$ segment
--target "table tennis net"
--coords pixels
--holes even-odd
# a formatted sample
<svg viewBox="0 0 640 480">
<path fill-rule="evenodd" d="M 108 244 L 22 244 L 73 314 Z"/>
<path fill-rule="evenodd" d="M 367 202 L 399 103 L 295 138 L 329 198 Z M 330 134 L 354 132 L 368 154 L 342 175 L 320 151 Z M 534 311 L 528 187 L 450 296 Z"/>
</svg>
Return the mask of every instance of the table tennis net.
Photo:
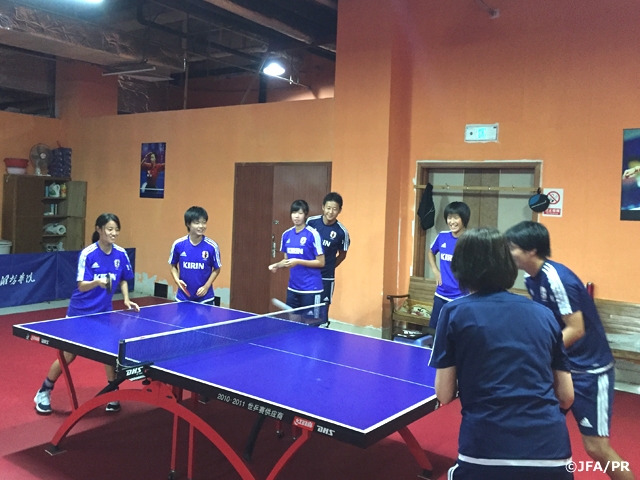
<svg viewBox="0 0 640 480">
<path fill-rule="evenodd" d="M 160 362 L 240 343 L 247 343 L 270 336 L 295 332 L 301 329 L 319 325 L 323 322 L 323 309 L 328 308 L 323 304 L 260 315 L 253 315 L 242 318 L 200 326 L 121 340 L 119 344 L 118 370 L 128 369 L 138 366 L 156 364 Z"/>
</svg>

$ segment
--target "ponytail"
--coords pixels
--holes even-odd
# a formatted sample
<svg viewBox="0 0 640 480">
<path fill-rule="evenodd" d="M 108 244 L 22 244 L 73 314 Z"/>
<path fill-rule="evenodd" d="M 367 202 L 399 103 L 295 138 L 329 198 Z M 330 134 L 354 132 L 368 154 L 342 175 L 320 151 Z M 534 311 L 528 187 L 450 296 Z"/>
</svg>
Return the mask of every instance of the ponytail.
<svg viewBox="0 0 640 480">
<path fill-rule="evenodd" d="M 90 242 L 94 243 L 98 241 L 100 237 L 99 233 L 96 231 L 94 231 L 92 237 L 92 241 Z"/>
</svg>

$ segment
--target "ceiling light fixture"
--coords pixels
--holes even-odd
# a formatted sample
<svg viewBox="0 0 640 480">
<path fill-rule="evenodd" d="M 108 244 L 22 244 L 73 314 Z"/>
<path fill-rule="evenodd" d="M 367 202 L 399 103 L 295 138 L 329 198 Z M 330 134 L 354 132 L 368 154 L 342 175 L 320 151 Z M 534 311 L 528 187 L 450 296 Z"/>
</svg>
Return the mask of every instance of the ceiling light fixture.
<svg viewBox="0 0 640 480">
<path fill-rule="evenodd" d="M 269 62 L 262 70 L 264 74 L 275 77 L 278 77 L 285 73 L 284 67 L 277 61 L 274 60 Z"/>
</svg>

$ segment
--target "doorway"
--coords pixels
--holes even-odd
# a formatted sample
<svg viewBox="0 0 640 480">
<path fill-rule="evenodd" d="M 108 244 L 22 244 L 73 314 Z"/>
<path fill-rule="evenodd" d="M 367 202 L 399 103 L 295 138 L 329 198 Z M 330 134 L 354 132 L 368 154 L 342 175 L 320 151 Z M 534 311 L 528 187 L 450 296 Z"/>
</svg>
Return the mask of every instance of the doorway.
<svg viewBox="0 0 640 480">
<path fill-rule="evenodd" d="M 321 214 L 323 197 L 331 190 L 331 162 L 326 162 L 312 163 L 236 163 L 235 174 L 230 302 L 231 308 L 257 313 L 265 313 L 275 310 L 271 304 L 272 297 L 285 302 L 288 282 L 288 270 L 279 270 L 273 274 L 267 267 L 283 258 L 280 247 L 282 233 L 292 226 L 290 214 L 291 203 L 298 199 L 305 199 L 310 207 L 309 215 Z"/>
<path fill-rule="evenodd" d="M 471 217 L 467 228 L 484 227 L 493 227 L 502 231 L 523 220 L 537 220 L 537 215 L 528 208 L 528 199 L 537 189 L 541 182 L 541 161 L 438 162 L 437 161 L 418 162 L 418 183 L 416 201 L 416 212 L 423 191 L 420 187 L 428 182 L 434 186 L 433 197 L 436 214 L 434 227 L 425 232 L 416 221 L 414 236 L 414 254 L 413 275 L 428 278 L 434 278 L 427 257 L 427 252 L 439 232 L 449 230 L 443 215 L 446 204 L 454 201 L 462 201 L 468 204 L 471 210 Z M 524 289 L 524 272 L 519 271 L 514 287 Z"/>
</svg>

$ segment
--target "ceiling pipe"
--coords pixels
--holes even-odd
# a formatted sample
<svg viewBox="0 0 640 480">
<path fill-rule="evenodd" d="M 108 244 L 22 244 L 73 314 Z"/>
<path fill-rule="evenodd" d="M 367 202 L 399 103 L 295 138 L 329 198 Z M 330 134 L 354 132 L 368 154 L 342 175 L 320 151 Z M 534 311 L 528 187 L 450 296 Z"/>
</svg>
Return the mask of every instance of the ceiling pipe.
<svg viewBox="0 0 640 480">
<path fill-rule="evenodd" d="M 268 17 L 256 12 L 243 7 L 229 0 L 205 0 L 206 2 L 244 18 L 252 22 L 263 26 L 310 46 L 315 44 L 314 38 L 278 20 Z M 315 47 L 335 53 L 335 49 L 320 44 Z"/>
<path fill-rule="evenodd" d="M 309 45 L 314 44 L 314 39 L 303 32 L 275 19 L 267 17 L 261 14 L 241 6 L 229 0 L 205 0 L 206 2 L 242 17 L 253 22 L 266 27 L 283 34 L 289 37 Z"/>
<path fill-rule="evenodd" d="M 325 6 L 334 10 L 337 10 L 337 1 L 335 0 L 314 0 L 316 4 L 317 3 L 321 5 Z"/>
<path fill-rule="evenodd" d="M 145 18 L 143 10 L 145 2 L 143 1 L 138 3 L 136 14 L 136 19 L 141 25 L 161 31 L 168 34 L 191 40 L 193 42 L 204 48 L 211 47 L 229 54 L 254 62 L 258 62 L 262 60 L 261 58 L 214 42 L 201 40 L 194 35 L 159 24 Z"/>
<path fill-rule="evenodd" d="M 188 14 L 189 16 L 202 22 L 224 28 L 220 23 L 226 23 L 241 31 L 253 31 L 258 35 L 269 40 L 269 45 L 275 50 L 287 50 L 294 48 L 302 47 L 315 55 L 335 62 L 335 49 L 327 47 L 314 46 L 295 39 L 283 33 L 261 24 L 258 24 L 251 20 L 219 7 L 209 2 L 206 2 L 211 10 L 195 4 L 189 0 L 176 1 L 174 0 L 149 0 L 154 3 L 170 9 Z M 223 17 L 224 22 L 220 21 Z"/>
</svg>

